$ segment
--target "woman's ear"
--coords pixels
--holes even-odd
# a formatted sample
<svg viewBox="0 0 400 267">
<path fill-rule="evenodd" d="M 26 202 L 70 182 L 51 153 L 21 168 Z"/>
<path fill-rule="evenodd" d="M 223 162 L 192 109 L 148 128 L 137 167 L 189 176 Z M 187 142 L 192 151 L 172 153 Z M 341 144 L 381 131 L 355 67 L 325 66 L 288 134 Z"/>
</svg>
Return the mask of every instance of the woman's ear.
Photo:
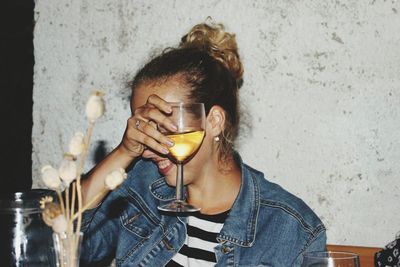
<svg viewBox="0 0 400 267">
<path fill-rule="evenodd" d="M 210 126 L 209 133 L 210 134 L 214 137 L 215 137 L 219 136 L 224 129 L 225 125 L 225 113 L 224 109 L 217 105 L 213 105 L 215 106 L 212 106 L 207 117 L 207 120 Z"/>
</svg>

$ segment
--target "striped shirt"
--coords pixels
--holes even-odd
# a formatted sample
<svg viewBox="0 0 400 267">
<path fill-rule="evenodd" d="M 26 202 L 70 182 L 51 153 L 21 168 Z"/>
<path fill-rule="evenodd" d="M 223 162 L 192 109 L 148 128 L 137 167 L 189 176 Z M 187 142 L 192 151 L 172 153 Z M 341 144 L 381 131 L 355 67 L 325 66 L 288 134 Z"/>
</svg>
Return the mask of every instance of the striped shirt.
<svg viewBox="0 0 400 267">
<path fill-rule="evenodd" d="M 214 215 L 205 215 L 198 212 L 191 214 L 187 219 L 187 234 L 185 244 L 166 266 L 167 267 L 187 267 L 214 266 L 216 262 L 216 256 L 215 258 L 214 248 L 218 243 L 216 238 L 222 228 L 229 211 L 228 211 Z"/>
</svg>

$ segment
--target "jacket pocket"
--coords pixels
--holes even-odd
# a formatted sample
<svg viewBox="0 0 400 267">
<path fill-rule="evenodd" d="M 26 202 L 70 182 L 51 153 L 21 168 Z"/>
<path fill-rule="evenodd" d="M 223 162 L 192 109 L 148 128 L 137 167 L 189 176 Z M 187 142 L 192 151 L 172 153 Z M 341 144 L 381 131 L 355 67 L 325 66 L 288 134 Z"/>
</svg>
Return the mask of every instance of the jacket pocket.
<svg viewBox="0 0 400 267">
<path fill-rule="evenodd" d="M 119 233 L 118 242 L 116 253 L 117 266 L 137 266 L 131 262 L 143 257 L 143 251 L 141 248 L 146 245 L 146 244 L 157 227 L 141 208 L 133 204 L 129 199 L 125 199 L 125 206 L 122 212 L 120 213 L 119 222 L 121 226 L 121 232 Z"/>
<path fill-rule="evenodd" d="M 120 217 L 120 221 L 124 229 L 125 229 L 129 232 L 138 236 L 139 237 L 143 238 L 147 238 L 151 234 L 152 230 L 152 223 L 147 219 L 143 213 L 136 209 L 132 207 L 129 207 L 129 209 L 123 211 Z"/>
</svg>

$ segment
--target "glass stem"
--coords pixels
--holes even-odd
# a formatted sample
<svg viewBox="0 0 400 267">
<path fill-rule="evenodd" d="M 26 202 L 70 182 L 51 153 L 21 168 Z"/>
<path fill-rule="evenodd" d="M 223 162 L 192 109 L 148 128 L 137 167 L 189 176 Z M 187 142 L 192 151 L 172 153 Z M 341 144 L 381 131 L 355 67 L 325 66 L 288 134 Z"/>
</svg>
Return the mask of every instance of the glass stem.
<svg viewBox="0 0 400 267">
<path fill-rule="evenodd" d="M 185 200 L 184 196 L 183 175 L 183 166 L 181 162 L 178 162 L 177 165 L 177 170 L 176 187 L 176 200 L 180 201 L 184 201 Z"/>
</svg>

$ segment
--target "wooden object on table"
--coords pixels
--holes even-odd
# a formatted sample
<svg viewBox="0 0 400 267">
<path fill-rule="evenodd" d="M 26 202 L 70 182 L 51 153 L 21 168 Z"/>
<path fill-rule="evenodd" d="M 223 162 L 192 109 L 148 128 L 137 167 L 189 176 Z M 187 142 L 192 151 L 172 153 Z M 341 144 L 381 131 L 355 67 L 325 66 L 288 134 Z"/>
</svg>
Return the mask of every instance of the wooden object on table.
<svg viewBox="0 0 400 267">
<path fill-rule="evenodd" d="M 350 252 L 355 253 L 359 255 L 360 263 L 360 267 L 374 267 L 374 257 L 375 253 L 381 250 L 382 250 L 382 248 L 376 247 L 354 246 L 345 245 L 341 245 L 327 244 L 326 249 L 327 247 L 327 251 L 340 252 Z"/>
</svg>

